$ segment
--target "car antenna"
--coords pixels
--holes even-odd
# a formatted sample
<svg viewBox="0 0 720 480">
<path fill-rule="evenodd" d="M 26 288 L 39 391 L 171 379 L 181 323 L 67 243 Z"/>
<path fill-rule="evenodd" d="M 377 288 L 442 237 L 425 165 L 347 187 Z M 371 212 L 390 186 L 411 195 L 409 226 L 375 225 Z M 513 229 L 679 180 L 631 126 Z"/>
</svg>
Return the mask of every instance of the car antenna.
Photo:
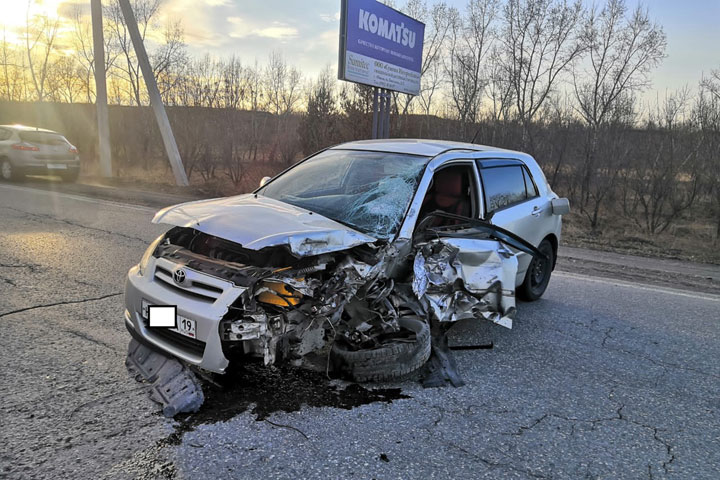
<svg viewBox="0 0 720 480">
<path fill-rule="evenodd" d="M 470 143 L 473 144 L 474 144 L 477 137 L 480 132 L 480 128 L 478 128 Z"/>
</svg>

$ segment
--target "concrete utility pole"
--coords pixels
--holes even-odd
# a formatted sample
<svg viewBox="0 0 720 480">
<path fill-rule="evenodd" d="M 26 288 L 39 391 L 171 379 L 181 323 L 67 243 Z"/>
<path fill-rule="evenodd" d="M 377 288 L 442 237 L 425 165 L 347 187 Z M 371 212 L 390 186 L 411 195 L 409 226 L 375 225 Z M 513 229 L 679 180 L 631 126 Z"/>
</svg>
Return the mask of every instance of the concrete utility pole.
<svg viewBox="0 0 720 480">
<path fill-rule="evenodd" d="M 91 12 L 93 36 L 94 70 L 96 89 L 96 102 L 97 124 L 99 143 L 99 152 L 101 172 L 103 177 L 112 177 L 112 170 L 107 97 L 104 44 L 103 33 L 101 0 L 91 0 Z"/>
<path fill-rule="evenodd" d="M 177 185 L 185 186 L 189 184 L 167 115 L 163 105 L 162 100 L 137 24 L 132 9 L 128 0 L 118 0 L 142 72 L 144 81 L 147 88 L 151 103 L 171 166 L 176 179 Z"/>
</svg>

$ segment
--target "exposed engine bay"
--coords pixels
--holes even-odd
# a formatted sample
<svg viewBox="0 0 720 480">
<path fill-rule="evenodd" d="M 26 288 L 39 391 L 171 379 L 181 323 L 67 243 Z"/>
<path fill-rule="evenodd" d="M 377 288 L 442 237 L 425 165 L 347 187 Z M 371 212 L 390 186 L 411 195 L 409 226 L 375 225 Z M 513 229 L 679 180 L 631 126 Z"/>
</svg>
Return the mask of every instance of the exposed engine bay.
<svg viewBox="0 0 720 480">
<path fill-rule="evenodd" d="M 532 246 L 509 233 L 498 229 L 469 219 L 437 212 L 452 225 L 423 229 L 423 234 L 412 240 L 366 243 L 342 251 L 314 254 L 310 245 L 305 244 L 301 255 L 288 245 L 269 246 L 258 250 L 247 249 L 236 243 L 187 227 L 176 227 L 170 230 L 156 248 L 153 256 L 201 273 L 233 282 L 237 293 L 219 322 L 219 332 L 224 356 L 229 360 L 245 357 L 260 357 L 266 365 L 288 362 L 298 366 L 313 366 L 337 370 L 356 380 L 391 380 L 415 370 L 426 363 L 431 354 L 431 327 L 471 318 L 482 318 L 511 329 L 515 311 L 514 282 L 517 271 L 517 257 L 505 244 L 536 254 Z"/>
</svg>

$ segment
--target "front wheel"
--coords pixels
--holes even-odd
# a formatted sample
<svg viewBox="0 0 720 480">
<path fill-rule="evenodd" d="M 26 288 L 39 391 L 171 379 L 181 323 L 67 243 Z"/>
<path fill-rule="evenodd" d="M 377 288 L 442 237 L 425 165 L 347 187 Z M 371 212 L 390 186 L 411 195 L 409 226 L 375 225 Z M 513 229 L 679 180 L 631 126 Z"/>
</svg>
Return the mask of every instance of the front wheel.
<svg viewBox="0 0 720 480">
<path fill-rule="evenodd" d="M 7 159 L 0 159 L 0 178 L 5 181 L 11 181 L 20 179 L 22 175 L 18 168 L 14 167 L 11 162 Z"/>
<path fill-rule="evenodd" d="M 549 240 L 545 239 L 538 245 L 538 250 L 542 253 L 546 255 L 546 258 L 540 258 L 534 257 L 531 262 L 526 273 L 523 283 L 518 289 L 518 296 L 522 299 L 528 301 L 534 301 L 539 299 L 544 293 L 548 285 L 555 260 L 555 252 Z"/>
<path fill-rule="evenodd" d="M 429 324 L 419 317 L 409 316 L 399 318 L 398 322 L 401 328 L 412 332 L 416 335 L 414 341 L 396 341 L 373 349 L 357 350 L 351 350 L 341 341 L 334 342 L 332 346 L 331 357 L 339 371 L 349 376 L 357 382 L 382 382 L 398 380 L 415 371 L 427 362 L 431 353 L 431 340 Z"/>
</svg>

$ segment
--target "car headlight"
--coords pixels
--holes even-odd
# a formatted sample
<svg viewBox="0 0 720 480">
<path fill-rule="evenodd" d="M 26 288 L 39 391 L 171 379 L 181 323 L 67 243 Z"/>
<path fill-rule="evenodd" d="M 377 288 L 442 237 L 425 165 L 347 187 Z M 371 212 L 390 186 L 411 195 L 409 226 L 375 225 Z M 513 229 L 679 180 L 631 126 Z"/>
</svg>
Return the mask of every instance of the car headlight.
<svg viewBox="0 0 720 480">
<path fill-rule="evenodd" d="M 147 249 L 141 259 L 138 265 L 139 273 L 142 276 L 145 272 L 148 264 L 155 250 L 165 237 L 165 233 L 154 240 Z"/>
</svg>

